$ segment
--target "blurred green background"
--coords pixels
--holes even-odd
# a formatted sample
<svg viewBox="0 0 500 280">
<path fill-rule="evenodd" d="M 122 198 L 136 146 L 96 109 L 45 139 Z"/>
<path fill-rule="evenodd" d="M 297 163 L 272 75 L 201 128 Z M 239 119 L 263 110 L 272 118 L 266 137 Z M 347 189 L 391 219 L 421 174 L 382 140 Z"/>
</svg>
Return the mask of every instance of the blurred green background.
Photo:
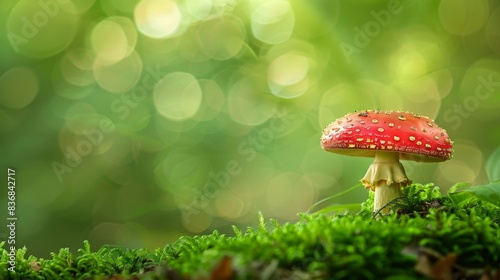
<svg viewBox="0 0 500 280">
<path fill-rule="evenodd" d="M 102 0 L 6 0 L 1 2 L 0 118 L 2 182 L 6 182 L 7 166 L 16 169 L 17 213 L 17 247 L 28 246 L 30 254 L 45 256 L 61 247 L 79 248 L 86 238 L 96 247 L 105 244 L 116 246 L 158 248 L 184 235 L 202 234 L 217 229 L 228 233 L 232 224 L 244 228 L 255 225 L 258 211 L 281 222 L 298 220 L 297 213 L 308 209 L 314 202 L 354 185 L 364 174 L 372 160 L 332 154 L 322 151 L 319 144 L 322 128 L 335 119 L 355 110 L 372 109 L 407 110 L 433 118 L 454 139 L 454 159 L 436 164 L 403 162 L 411 179 L 420 183 L 434 182 L 445 190 L 457 182 L 482 183 L 500 178 L 500 5 L 498 1 L 476 0 L 409 1 L 189 0 Z M 331 203 L 363 202 L 369 192 L 361 187 Z M 2 183 L 1 206 L 7 208 L 7 183 Z"/>
</svg>

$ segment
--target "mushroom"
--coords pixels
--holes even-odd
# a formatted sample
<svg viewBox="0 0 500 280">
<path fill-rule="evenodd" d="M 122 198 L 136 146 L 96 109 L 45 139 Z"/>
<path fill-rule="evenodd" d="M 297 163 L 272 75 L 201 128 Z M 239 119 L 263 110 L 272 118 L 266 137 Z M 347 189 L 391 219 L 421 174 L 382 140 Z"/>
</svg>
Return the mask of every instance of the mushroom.
<svg viewBox="0 0 500 280">
<path fill-rule="evenodd" d="M 452 143 L 445 130 L 437 126 L 434 121 L 426 117 L 409 112 L 369 110 L 360 112 L 350 113 L 334 121 L 324 129 L 321 139 L 321 146 L 325 151 L 352 156 L 374 157 L 374 161 L 368 169 L 364 177 L 360 180 L 366 188 L 374 191 L 374 212 L 378 211 L 388 203 L 394 199 L 402 196 L 401 188 L 410 185 L 412 181 L 408 179 L 403 166 L 398 160 L 410 160 L 418 162 L 435 162 L 446 161 L 452 157 Z M 385 208 L 380 212 L 387 213 L 389 209 Z"/>
</svg>

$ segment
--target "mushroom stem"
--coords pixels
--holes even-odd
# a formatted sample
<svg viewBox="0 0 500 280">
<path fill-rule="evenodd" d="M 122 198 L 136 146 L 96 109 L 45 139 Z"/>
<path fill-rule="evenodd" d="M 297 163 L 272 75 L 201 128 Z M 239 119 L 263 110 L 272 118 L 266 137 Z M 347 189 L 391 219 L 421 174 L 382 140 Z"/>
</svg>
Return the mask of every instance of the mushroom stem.
<svg viewBox="0 0 500 280">
<path fill-rule="evenodd" d="M 402 195 L 401 188 L 411 184 L 411 182 L 407 177 L 403 166 L 399 161 L 399 153 L 393 152 L 377 151 L 375 154 L 375 160 L 370 166 L 365 175 L 361 181 L 364 184 L 365 188 L 369 188 L 375 192 L 374 201 L 374 212 L 378 211 L 381 208 L 394 199 Z M 380 213 L 388 213 L 389 209 L 385 208 Z"/>
<path fill-rule="evenodd" d="M 394 199 L 402 195 L 401 188 L 401 183 L 394 183 L 387 185 L 385 181 L 380 181 L 377 187 L 375 187 L 374 204 L 374 212 L 378 211 L 381 208 Z M 381 213 L 385 214 L 389 212 L 389 207 L 382 209 Z"/>
</svg>

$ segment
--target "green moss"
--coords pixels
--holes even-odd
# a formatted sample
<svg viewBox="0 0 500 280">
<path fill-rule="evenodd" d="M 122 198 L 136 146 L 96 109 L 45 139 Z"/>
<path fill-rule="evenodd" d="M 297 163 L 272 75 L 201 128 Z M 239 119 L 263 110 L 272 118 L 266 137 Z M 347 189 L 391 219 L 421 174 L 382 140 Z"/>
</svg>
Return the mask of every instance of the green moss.
<svg viewBox="0 0 500 280">
<path fill-rule="evenodd" d="M 67 248 L 52 254 L 50 259 L 39 259 L 33 256 L 26 256 L 26 248 L 17 249 L 16 272 L 12 273 L 7 270 L 9 257 L 6 244 L 1 242 L 0 279 L 36 279 L 109 277 L 118 274 L 125 279 L 175 279 L 205 277 L 209 279 L 372 279 L 425 279 L 439 273 L 446 273 L 467 279 L 500 270 L 500 208 L 479 198 L 463 197 L 458 199 L 451 194 L 442 196 L 438 187 L 431 184 L 425 185 L 415 184 L 404 190 L 405 197 L 391 202 L 387 207 L 391 208 L 391 214 L 374 218 L 371 211 L 373 200 L 371 196 L 362 205 L 361 211 L 354 215 L 314 214 L 302 214 L 299 222 L 280 225 L 272 219 L 268 226 L 261 214 L 258 229 L 249 228 L 244 232 L 234 227 L 235 236 L 227 236 L 215 232 L 209 235 L 181 238 L 175 243 L 154 251 L 103 247 L 93 253 L 88 242 L 74 256 Z"/>
</svg>

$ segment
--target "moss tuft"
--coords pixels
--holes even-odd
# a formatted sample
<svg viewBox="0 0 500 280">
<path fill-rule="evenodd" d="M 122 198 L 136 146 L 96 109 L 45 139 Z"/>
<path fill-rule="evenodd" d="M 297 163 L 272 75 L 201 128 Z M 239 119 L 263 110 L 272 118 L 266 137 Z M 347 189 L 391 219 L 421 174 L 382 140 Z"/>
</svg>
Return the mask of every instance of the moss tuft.
<svg viewBox="0 0 500 280">
<path fill-rule="evenodd" d="M 41 259 L 34 256 L 26 256 L 26 248 L 17 249 L 15 273 L 7 271 L 9 257 L 5 242 L 1 242 L 0 279 L 69 279 L 73 278 L 124 279 L 408 279 L 446 278 L 476 279 L 500 274 L 500 208 L 490 203 L 478 199 L 464 198 L 458 199 L 450 194 L 442 196 L 438 187 L 431 184 L 414 184 L 404 190 L 404 198 L 399 198 L 387 204 L 391 212 L 387 215 L 373 215 L 373 196 L 364 202 L 360 212 L 352 215 L 326 214 L 301 214 L 300 222 L 280 224 L 272 219 L 269 224 L 260 213 L 258 229 L 248 228 L 245 232 L 233 226 L 234 236 L 221 235 L 216 231 L 208 235 L 181 238 L 176 242 L 154 251 L 104 247 L 93 252 L 88 241 L 84 241 L 83 247 L 74 256 L 67 248 L 51 254 L 51 259 Z"/>
</svg>

